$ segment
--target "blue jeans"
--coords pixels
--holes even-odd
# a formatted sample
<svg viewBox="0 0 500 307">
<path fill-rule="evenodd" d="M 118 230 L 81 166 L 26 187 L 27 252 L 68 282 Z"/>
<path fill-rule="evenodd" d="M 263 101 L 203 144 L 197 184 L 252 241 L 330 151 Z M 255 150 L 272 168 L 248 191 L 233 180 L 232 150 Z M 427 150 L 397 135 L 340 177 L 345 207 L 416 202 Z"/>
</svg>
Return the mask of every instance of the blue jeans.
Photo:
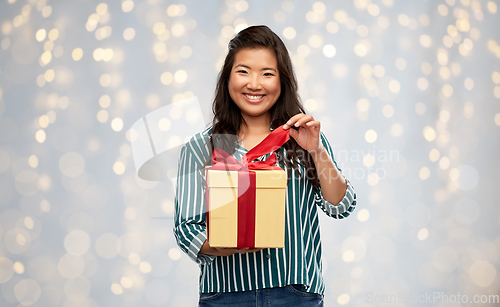
<svg viewBox="0 0 500 307">
<path fill-rule="evenodd" d="M 227 307 L 231 306 L 244 307 L 273 307 L 277 306 L 290 307 L 304 307 L 308 306 L 323 307 L 323 295 L 306 292 L 302 289 L 303 285 L 288 285 L 284 287 L 268 288 L 248 291 L 236 292 L 223 292 L 201 293 L 200 292 L 199 307 L 217 307 L 222 306 Z"/>
</svg>

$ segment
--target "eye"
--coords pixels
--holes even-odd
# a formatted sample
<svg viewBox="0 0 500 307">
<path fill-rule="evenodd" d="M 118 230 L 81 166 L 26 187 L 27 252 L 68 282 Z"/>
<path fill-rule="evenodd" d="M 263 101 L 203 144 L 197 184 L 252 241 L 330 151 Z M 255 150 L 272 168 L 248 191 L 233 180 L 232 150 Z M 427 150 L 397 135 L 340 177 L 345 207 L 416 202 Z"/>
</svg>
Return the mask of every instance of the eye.
<svg viewBox="0 0 500 307">
<path fill-rule="evenodd" d="M 264 76 L 274 76 L 274 74 L 272 73 L 265 73 Z"/>
<path fill-rule="evenodd" d="M 237 71 L 237 73 L 247 73 L 247 71 L 245 70 L 241 70 Z"/>
</svg>

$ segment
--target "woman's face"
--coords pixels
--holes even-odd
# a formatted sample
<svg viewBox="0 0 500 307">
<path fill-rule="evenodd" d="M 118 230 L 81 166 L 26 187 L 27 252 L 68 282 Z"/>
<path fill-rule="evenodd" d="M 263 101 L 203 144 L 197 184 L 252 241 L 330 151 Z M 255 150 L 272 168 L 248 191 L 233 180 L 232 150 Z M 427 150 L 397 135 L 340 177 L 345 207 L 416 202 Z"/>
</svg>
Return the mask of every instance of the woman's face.
<svg viewBox="0 0 500 307">
<path fill-rule="evenodd" d="M 236 53 L 234 62 L 229 79 L 228 88 L 231 98 L 239 108 L 244 118 L 253 117 L 269 116 L 268 111 L 276 102 L 280 95 L 281 90 L 280 85 L 280 79 L 278 69 L 277 60 L 273 52 L 265 48 L 257 49 L 251 49 L 247 48 L 241 50 Z"/>
</svg>

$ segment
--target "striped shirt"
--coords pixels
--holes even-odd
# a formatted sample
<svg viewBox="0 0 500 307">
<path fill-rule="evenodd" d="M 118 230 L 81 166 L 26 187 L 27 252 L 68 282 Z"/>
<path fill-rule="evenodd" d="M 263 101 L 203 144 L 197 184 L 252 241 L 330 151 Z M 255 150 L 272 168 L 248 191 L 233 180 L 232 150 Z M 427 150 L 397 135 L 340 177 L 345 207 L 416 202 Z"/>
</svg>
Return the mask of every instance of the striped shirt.
<svg viewBox="0 0 500 307">
<path fill-rule="evenodd" d="M 356 193 L 347 179 L 347 189 L 344 197 L 338 205 L 331 204 L 323 198 L 321 189 L 315 190 L 309 180 L 304 176 L 298 176 L 294 170 L 286 169 L 281 160 L 278 165 L 291 174 L 286 190 L 285 241 L 284 248 L 266 248 L 259 251 L 242 254 L 237 253 L 230 256 L 221 256 L 198 254 L 206 239 L 205 186 L 202 172 L 205 158 L 209 156 L 206 144 L 210 137 L 211 127 L 196 135 L 181 148 L 176 189 L 174 234 L 178 245 L 192 260 L 198 263 L 200 268 L 199 293 L 220 292 L 233 292 L 285 286 L 292 284 L 303 284 L 306 291 L 324 295 L 325 288 L 322 276 L 321 243 L 319 227 L 318 207 L 328 216 L 337 219 L 347 218 L 356 206 Z M 337 167 L 331 146 L 322 132 L 320 140 Z M 239 162 L 247 150 L 237 143 L 234 156 Z M 300 174 L 306 174 L 305 169 L 299 165 Z M 258 159 L 266 159 L 271 154 L 266 154 Z M 279 149 L 284 153 L 284 146 Z"/>
</svg>

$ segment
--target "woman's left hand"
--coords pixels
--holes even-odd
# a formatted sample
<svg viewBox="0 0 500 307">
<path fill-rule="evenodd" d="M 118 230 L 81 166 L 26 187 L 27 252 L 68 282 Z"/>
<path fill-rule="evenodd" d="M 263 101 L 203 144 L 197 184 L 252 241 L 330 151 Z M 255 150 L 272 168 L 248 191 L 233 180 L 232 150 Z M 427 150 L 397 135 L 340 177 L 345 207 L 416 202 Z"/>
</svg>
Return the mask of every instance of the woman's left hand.
<svg viewBox="0 0 500 307">
<path fill-rule="evenodd" d="M 308 114 L 299 113 L 292 117 L 290 119 L 287 123 L 282 126 L 286 130 L 293 126 L 299 128 L 299 130 L 291 129 L 289 133 L 291 137 L 293 137 L 299 146 L 306 150 L 311 154 L 318 151 L 322 146 L 320 139 L 320 122 L 314 120 L 313 116 Z"/>
</svg>

